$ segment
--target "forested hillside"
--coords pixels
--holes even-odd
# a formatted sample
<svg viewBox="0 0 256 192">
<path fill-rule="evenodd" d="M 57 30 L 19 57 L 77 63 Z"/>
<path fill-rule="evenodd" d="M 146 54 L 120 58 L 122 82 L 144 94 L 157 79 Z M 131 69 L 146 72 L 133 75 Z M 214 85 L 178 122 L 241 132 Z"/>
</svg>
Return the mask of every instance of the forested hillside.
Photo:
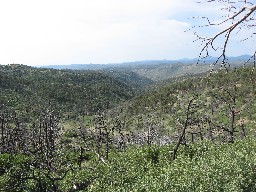
<svg viewBox="0 0 256 192">
<path fill-rule="evenodd" d="M 51 106 L 56 111 L 61 111 L 62 115 L 70 114 L 76 116 L 79 114 L 91 114 L 111 107 L 119 102 L 129 99 L 134 95 L 135 91 L 132 86 L 128 85 L 125 81 L 120 81 L 115 78 L 111 77 L 99 72 L 89 71 L 73 71 L 63 70 L 41 69 L 20 65 L 7 65 L 5 66 L 0 66 L 0 84 L 1 94 L 0 99 L 1 103 L 6 105 L 21 113 L 25 113 L 29 116 L 34 113 L 38 113 L 38 109 L 42 109 Z"/>
<path fill-rule="evenodd" d="M 124 83 L 132 87 L 135 92 L 139 92 L 145 90 L 143 89 L 155 83 L 154 82 L 154 81 L 150 79 L 140 75 L 136 73 L 131 71 L 119 70 L 108 70 L 104 71 L 101 71 L 101 72 L 106 74 L 119 80 L 119 81 Z"/>
<path fill-rule="evenodd" d="M 182 128 L 186 120 L 189 120 L 187 127 L 189 133 L 186 140 L 191 140 L 191 136 L 198 139 L 203 135 L 214 137 L 208 132 L 210 130 L 223 139 L 228 137 L 231 127 L 236 130 L 231 131 L 238 135 L 243 131 L 249 132 L 254 129 L 255 116 L 256 110 L 255 90 L 256 76 L 253 68 L 240 68 L 227 73 L 226 71 L 218 71 L 214 74 L 207 74 L 195 77 L 190 77 L 171 83 L 163 83 L 163 86 L 157 87 L 142 95 L 135 97 L 116 109 L 116 111 L 123 111 L 117 115 L 126 120 L 126 129 L 143 131 L 146 135 L 149 127 L 158 134 L 165 136 L 167 133 L 172 136 L 177 135 Z M 190 101 L 193 106 L 188 106 Z M 245 126 L 247 130 L 243 130 Z"/>
<path fill-rule="evenodd" d="M 172 79 L 156 84 L 141 92 L 139 90 L 153 83 L 133 73 L 109 72 L 109 74 L 92 71 L 83 71 L 40 69 L 19 65 L 0 66 L 0 84 L 1 88 L 0 103 L 0 189 L 6 191 L 156 191 L 256 191 L 256 177 L 255 173 L 256 161 L 255 157 L 256 85 L 256 70 L 252 67 L 233 69 L 232 71 L 218 70 L 196 76 L 191 75 Z M 87 118 L 75 118 L 83 116 Z"/>
<path fill-rule="evenodd" d="M 122 74 L 125 76 L 138 76 L 135 78 L 143 82 L 148 84 L 150 80 L 155 82 L 157 81 L 168 80 L 166 79 L 181 77 L 189 75 L 195 75 L 203 73 L 209 71 L 213 68 L 218 68 L 219 66 L 217 65 L 213 67 L 211 64 L 215 62 L 219 58 L 213 57 L 209 57 L 200 62 L 199 63 L 198 59 L 191 59 L 169 60 L 152 60 L 129 62 L 125 63 L 107 64 L 80 64 L 62 65 L 58 65 L 42 66 L 46 68 L 61 69 L 84 70 L 91 70 L 100 71 L 120 76 Z M 235 57 L 227 57 L 228 60 L 233 63 L 231 67 L 239 67 L 243 66 L 244 62 L 250 59 L 251 55 L 243 55 Z M 247 63 L 247 66 L 251 64 L 252 63 Z"/>
<path fill-rule="evenodd" d="M 49 66 L 45 66 L 45 67 L 57 69 L 73 69 L 86 70 L 90 69 L 91 70 L 102 71 L 108 73 L 126 73 L 124 74 L 132 73 L 137 75 L 135 76 L 143 77 L 146 79 L 153 81 L 160 81 L 179 76 L 186 76 L 186 75 L 202 73 L 211 70 L 210 62 L 205 63 L 201 64 L 196 64 L 196 60 L 182 61 L 168 61 L 162 60 L 164 61 L 146 61 L 136 62 L 117 64 L 98 64 L 92 65 L 94 64 L 77 65 Z M 241 64 L 239 61 L 238 65 Z"/>
<path fill-rule="evenodd" d="M 256 0 L 177 0 L 123 1 L 90 0 L 41 1 L 1 0 L 0 5 L 1 25 L 0 38 L 0 192 L 256 192 L 256 48 L 255 44 L 256 26 Z"/>
</svg>

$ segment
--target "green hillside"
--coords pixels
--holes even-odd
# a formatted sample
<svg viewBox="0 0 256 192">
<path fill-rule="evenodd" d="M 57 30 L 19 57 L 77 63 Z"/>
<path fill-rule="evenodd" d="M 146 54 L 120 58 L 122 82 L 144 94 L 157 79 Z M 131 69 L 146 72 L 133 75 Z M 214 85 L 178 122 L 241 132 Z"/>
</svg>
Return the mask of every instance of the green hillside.
<svg viewBox="0 0 256 192">
<path fill-rule="evenodd" d="M 214 68 L 220 68 L 221 62 L 216 63 L 214 67 L 210 65 L 214 63 L 219 58 L 213 57 L 208 57 L 200 61 L 197 59 L 192 59 L 170 60 L 150 60 L 130 62 L 123 63 L 107 64 L 82 64 L 60 65 L 55 65 L 45 66 L 45 67 L 57 69 L 61 69 L 84 70 L 90 70 L 103 71 L 112 73 L 115 72 L 131 73 L 132 72 L 136 74 L 139 78 L 143 77 L 149 79 L 152 81 L 158 81 L 165 80 L 171 78 L 181 77 L 183 76 L 200 74 L 208 71 Z M 243 55 L 235 57 L 227 57 L 229 63 L 232 63 L 231 67 L 240 67 L 244 65 L 244 62 L 252 57 L 249 55 Z M 252 65 L 252 63 L 247 63 L 247 65 Z M 143 78 L 141 79 L 143 82 Z"/>
<path fill-rule="evenodd" d="M 61 115 L 72 114 L 91 114 L 112 107 L 121 101 L 124 101 L 133 97 L 134 93 L 135 92 L 131 86 L 114 78 L 99 72 L 89 71 L 84 71 L 82 72 L 76 71 L 45 69 L 41 69 L 20 65 L 8 65 L 4 66 L 0 66 L 0 84 L 1 94 L 0 99 L 1 103 L 9 106 L 22 113 L 37 113 L 38 109 L 50 106 L 57 111 L 61 111 Z"/>
<path fill-rule="evenodd" d="M 156 65 L 145 67 L 143 66 L 132 69 L 132 71 L 140 75 L 150 79 L 154 81 L 158 81 L 165 80 L 171 78 L 184 76 L 189 75 L 194 75 L 200 73 L 206 72 L 210 70 L 211 68 L 212 67 L 208 64 L 200 64 L 200 65 L 192 63 L 186 64 L 188 63 L 171 63 L 169 64 L 160 65 Z"/>
<path fill-rule="evenodd" d="M 8 192 L 19 191 L 51 191 L 62 192 L 85 191 L 255 191 L 256 176 L 255 172 L 256 164 L 255 132 L 256 110 L 256 71 L 253 67 L 235 69 L 231 71 L 220 70 L 195 76 L 176 77 L 153 85 L 145 90 L 144 87 L 153 83 L 149 80 L 131 72 L 105 72 L 40 69 L 19 65 L 0 66 L 0 85 L 1 89 L 0 102 L 0 190 Z"/>
<path fill-rule="evenodd" d="M 229 129 L 231 125 L 236 131 L 236 135 L 242 134 L 242 127 L 246 127 L 246 132 L 252 133 L 254 129 L 255 116 L 256 110 L 256 101 L 255 97 L 256 91 L 255 85 L 256 81 L 255 71 L 251 68 L 241 68 L 226 73 L 226 71 L 219 71 L 212 75 L 208 74 L 195 77 L 188 77 L 178 81 L 162 83 L 149 90 L 149 91 L 130 100 L 123 105 L 110 112 L 119 111 L 119 117 L 125 119 L 126 123 L 126 129 L 141 132 L 147 132 L 148 126 L 153 126 L 154 131 L 161 135 L 170 135 L 170 139 L 177 134 L 181 130 L 186 119 L 188 103 L 191 99 L 193 106 L 190 110 L 189 119 L 191 125 L 188 126 L 189 133 L 186 138 L 191 141 L 191 134 L 197 133 L 195 137 L 199 138 L 200 127 L 203 127 L 202 132 L 205 137 L 209 137 L 209 129 L 214 128 L 213 132 L 216 132 L 215 136 L 221 136 L 224 140 L 227 136 L 224 130 Z M 233 122 L 230 120 L 232 113 L 234 118 Z"/>
<path fill-rule="evenodd" d="M 130 86 L 134 89 L 135 92 L 138 92 L 144 90 L 144 88 L 153 84 L 154 84 L 154 81 L 150 79 L 140 75 L 136 73 L 131 71 L 121 70 L 103 70 L 102 72 L 108 75 L 109 76 L 113 77 L 117 79 L 121 82 Z"/>
</svg>

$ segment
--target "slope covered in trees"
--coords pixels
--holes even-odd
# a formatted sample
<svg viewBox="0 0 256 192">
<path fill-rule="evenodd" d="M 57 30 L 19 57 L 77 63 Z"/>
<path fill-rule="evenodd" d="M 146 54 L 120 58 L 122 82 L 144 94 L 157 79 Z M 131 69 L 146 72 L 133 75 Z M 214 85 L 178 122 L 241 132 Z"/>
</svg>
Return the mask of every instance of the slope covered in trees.
<svg viewBox="0 0 256 192">
<path fill-rule="evenodd" d="M 114 78 L 101 73 L 89 71 L 70 71 L 39 69 L 18 65 L 1 66 L 0 83 L 1 87 L 0 136 L 0 189 L 7 191 L 122 191 L 133 189 L 137 191 L 230 191 L 254 191 L 256 182 L 255 171 L 255 158 L 256 82 L 255 69 L 250 67 L 238 69 L 229 72 L 223 71 L 217 71 L 211 74 L 180 78 L 158 84 L 134 97 L 133 86 L 129 86 L 130 80 L 121 82 Z M 114 107 L 102 105 L 100 113 L 93 110 L 83 111 L 83 107 L 91 103 L 98 104 L 105 101 L 116 103 Z M 91 116 L 88 121 L 72 118 L 67 119 L 67 115 L 83 116 L 87 111 Z M 66 121 L 78 122 L 68 128 L 62 125 Z M 96 101 L 94 97 L 101 98 Z"/>
<path fill-rule="evenodd" d="M 101 71 L 101 72 L 117 79 L 121 82 L 128 85 L 129 86 L 131 86 L 135 92 L 139 92 L 143 90 L 144 90 L 144 88 L 153 84 L 154 84 L 154 81 L 146 77 L 140 75 L 136 73 L 131 71 L 121 70 L 107 70 L 105 71 Z"/>
<path fill-rule="evenodd" d="M 117 79 L 98 72 L 88 71 L 78 72 L 80 71 L 70 71 L 46 69 L 41 69 L 20 65 L 7 65 L 5 66 L 0 66 L 0 84 L 1 94 L 0 98 L 1 104 L 7 105 L 14 108 L 17 111 L 30 115 L 37 112 L 39 108 L 42 108 L 48 106 L 52 106 L 57 111 L 62 111 L 63 115 L 70 113 L 74 115 L 81 114 L 91 114 L 111 107 L 117 103 L 131 98 L 134 94 L 134 91 L 131 86 L 126 83 L 118 81 Z"/>
<path fill-rule="evenodd" d="M 138 96 L 127 102 L 123 106 L 119 106 L 119 111 L 123 111 L 117 115 L 126 120 L 126 129 L 145 133 L 147 135 L 149 127 L 159 135 L 171 135 L 170 140 L 177 136 L 182 129 L 188 114 L 189 116 L 189 124 L 186 129 L 188 133 L 186 136 L 188 141 L 192 139 L 200 139 L 202 135 L 209 138 L 215 139 L 220 138 L 228 140 L 229 134 L 242 135 L 246 132 L 253 134 L 256 108 L 256 102 L 255 97 L 256 91 L 255 87 L 256 79 L 255 70 L 250 67 L 244 68 L 236 69 L 227 73 L 226 71 L 219 71 L 214 74 L 207 74 L 195 77 L 190 77 L 171 83 L 163 83 L 163 86 L 157 87 L 142 95 Z M 187 110 L 189 101 L 193 101 L 189 113 Z"/>
<path fill-rule="evenodd" d="M 57 65 L 43 66 L 47 68 L 60 69 L 83 70 L 92 70 L 104 72 L 108 74 L 120 77 L 122 74 L 125 77 L 133 77 L 132 81 L 139 79 L 140 83 L 138 81 L 132 82 L 141 85 L 149 84 L 153 81 L 155 82 L 183 76 L 200 74 L 211 70 L 213 66 L 210 65 L 215 62 L 219 58 L 213 57 L 206 57 L 203 63 L 198 63 L 197 59 L 192 59 L 170 60 L 158 60 L 140 61 L 123 63 L 111 64 L 83 64 L 61 65 Z M 250 59 L 252 57 L 249 55 L 242 55 L 235 57 L 227 57 L 227 60 L 232 63 L 232 67 L 239 67 L 243 66 L 244 62 Z M 251 65 L 251 63 L 247 63 L 247 65 Z M 214 68 L 218 68 L 217 64 Z"/>
</svg>

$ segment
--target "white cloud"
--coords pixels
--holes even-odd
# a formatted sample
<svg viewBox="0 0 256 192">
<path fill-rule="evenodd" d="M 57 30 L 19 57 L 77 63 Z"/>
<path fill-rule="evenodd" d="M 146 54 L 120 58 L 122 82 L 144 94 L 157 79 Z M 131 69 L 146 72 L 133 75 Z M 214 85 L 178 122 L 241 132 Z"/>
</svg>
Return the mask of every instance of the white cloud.
<svg viewBox="0 0 256 192">
<path fill-rule="evenodd" d="M 187 18 L 199 13 L 205 14 L 214 12 L 215 8 L 204 5 L 199 6 L 190 0 L 120 0 L 46 0 L 42 1 L 32 0 L 9 0 L 7 1 L 0 1 L 0 63 L 4 64 L 11 63 L 23 63 L 29 65 L 62 64 L 79 63 L 104 63 L 128 61 L 147 59 L 176 59 L 184 57 L 192 57 L 196 56 L 197 50 L 191 43 L 193 38 L 191 33 L 183 33 L 190 25 Z"/>
</svg>

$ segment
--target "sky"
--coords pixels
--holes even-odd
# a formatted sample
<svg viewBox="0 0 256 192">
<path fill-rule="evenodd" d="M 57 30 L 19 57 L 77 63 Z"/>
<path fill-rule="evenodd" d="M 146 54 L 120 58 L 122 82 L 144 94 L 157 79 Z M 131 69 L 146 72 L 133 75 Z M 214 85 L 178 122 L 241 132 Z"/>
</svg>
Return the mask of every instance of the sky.
<svg viewBox="0 0 256 192">
<path fill-rule="evenodd" d="M 128 62 L 146 60 L 173 60 L 185 58 L 197 58 L 200 50 L 200 44 L 192 41 L 196 39 L 192 31 L 184 32 L 194 25 L 200 24 L 198 20 L 190 17 L 207 15 L 217 19 L 220 15 L 220 7 L 216 6 L 211 6 L 207 3 L 203 4 L 199 4 L 194 0 L 42 0 L 0 0 L 0 64 L 7 64 L 16 63 L 33 66 L 54 65 L 81 64 L 95 63 L 100 64 Z M 255 43 L 252 41 L 243 42 L 242 44 L 236 42 L 229 45 L 229 55 L 233 56 L 252 53 Z M 204 34 L 209 34 L 218 30 L 216 27 L 215 28 L 200 30 Z"/>
</svg>

